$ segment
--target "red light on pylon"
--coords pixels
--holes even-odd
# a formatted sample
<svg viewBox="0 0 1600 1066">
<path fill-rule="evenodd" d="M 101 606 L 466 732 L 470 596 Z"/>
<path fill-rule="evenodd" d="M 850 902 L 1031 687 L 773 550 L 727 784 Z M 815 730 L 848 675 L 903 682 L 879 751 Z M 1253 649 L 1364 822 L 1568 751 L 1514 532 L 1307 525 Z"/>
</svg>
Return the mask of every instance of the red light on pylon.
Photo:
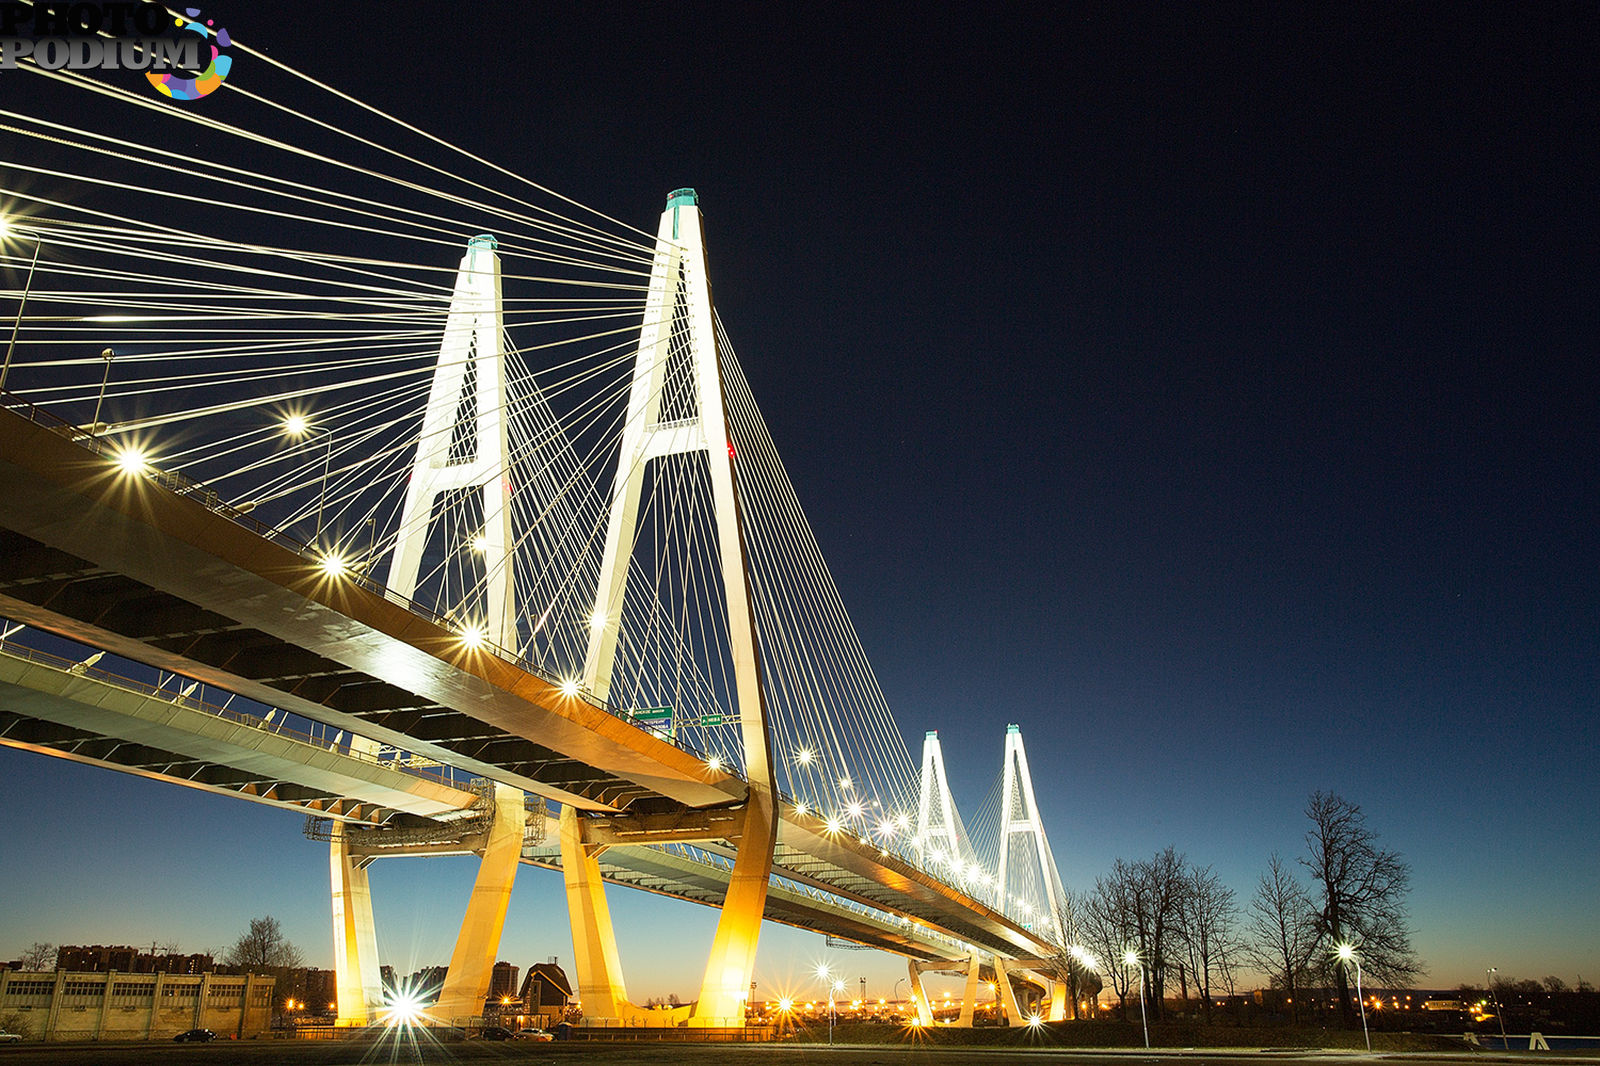
<svg viewBox="0 0 1600 1066">
<path fill-rule="evenodd" d="M 735 449 L 733 443 L 730 441 L 728 444 L 728 454 L 730 458 L 735 458 Z"/>
</svg>

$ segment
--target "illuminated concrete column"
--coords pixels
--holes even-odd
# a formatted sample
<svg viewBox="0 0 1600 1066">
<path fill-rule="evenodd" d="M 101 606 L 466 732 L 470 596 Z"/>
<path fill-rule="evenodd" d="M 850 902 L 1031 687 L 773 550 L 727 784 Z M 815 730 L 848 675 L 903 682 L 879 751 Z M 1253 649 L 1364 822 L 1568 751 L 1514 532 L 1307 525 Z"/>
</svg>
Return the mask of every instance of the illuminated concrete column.
<svg viewBox="0 0 1600 1066">
<path fill-rule="evenodd" d="M 772 867 L 778 820 L 770 738 L 744 540 L 734 446 L 730 439 L 701 213 L 692 188 L 673 192 L 661 217 L 615 477 L 583 675 L 583 686 L 600 699 L 608 697 L 638 522 L 638 508 L 644 479 L 651 461 L 677 454 L 706 455 L 724 592 L 730 656 L 747 783 L 742 834 L 691 1024 L 705 1026 L 742 1025 Z M 661 397 L 673 348 L 674 323 L 683 323 L 680 348 L 692 381 L 694 409 L 670 411 L 662 422 Z"/>
<path fill-rule="evenodd" d="M 613 927 L 597 860 L 599 851 L 582 842 L 582 822 L 575 808 L 563 805 L 560 818 L 560 839 L 561 857 L 574 949 L 578 998 L 586 1019 L 628 1018 L 636 1010 L 628 1000 Z"/>
<path fill-rule="evenodd" d="M 1053 1022 L 1065 1021 L 1067 1017 L 1066 1007 L 1069 989 L 1066 982 L 1053 979 L 1050 983 L 1050 1002 L 1047 1020 Z M 1074 1013 L 1078 1007 L 1074 1002 Z"/>
<path fill-rule="evenodd" d="M 460 264 L 430 390 L 386 584 L 390 590 L 405 598 L 415 595 L 435 498 L 448 491 L 475 487 L 481 491 L 484 524 L 475 547 L 484 564 L 484 618 L 462 618 L 462 625 L 478 624 L 487 640 L 514 651 L 518 646 L 511 559 L 510 460 L 500 263 L 493 236 L 472 237 Z M 457 434 L 458 415 L 466 401 L 474 415 L 470 433 Z M 468 394 L 468 369 L 475 378 Z"/>
<path fill-rule="evenodd" d="M 480 867 L 433 1016 L 449 1025 L 456 1019 L 480 1016 L 488 993 L 508 906 L 520 858 L 526 822 L 525 795 L 521 790 L 496 783 L 493 787 L 494 816 L 484 847 Z"/>
<path fill-rule="evenodd" d="M 932 1006 L 928 999 L 922 980 L 921 972 L 915 959 L 908 959 L 909 982 L 919 1024 L 925 1026 L 932 1026 L 934 1022 Z"/>
<path fill-rule="evenodd" d="M 337 1026 L 366 1026 L 377 1021 L 383 1002 L 368 874 L 364 860 L 352 857 L 343 823 L 334 821 L 330 849 L 330 867 L 332 890 L 333 939 L 336 979 Z"/>
<path fill-rule="evenodd" d="M 978 952 L 974 951 L 971 956 L 968 967 L 965 988 L 961 1010 L 955 1025 L 969 1028 L 973 1026 L 981 981 L 981 958 Z"/>
<path fill-rule="evenodd" d="M 1015 989 L 1011 981 L 1003 960 L 997 956 L 994 961 L 996 979 L 995 984 L 1009 1024 L 1018 1024 L 1023 1016 L 1015 994 Z"/>
</svg>

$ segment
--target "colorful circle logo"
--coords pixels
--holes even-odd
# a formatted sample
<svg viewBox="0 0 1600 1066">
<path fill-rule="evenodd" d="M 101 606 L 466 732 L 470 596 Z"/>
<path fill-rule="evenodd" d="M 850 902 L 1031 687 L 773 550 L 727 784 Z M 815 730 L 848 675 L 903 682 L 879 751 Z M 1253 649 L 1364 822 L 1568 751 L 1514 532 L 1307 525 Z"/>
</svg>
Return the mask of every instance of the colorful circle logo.
<svg viewBox="0 0 1600 1066">
<path fill-rule="evenodd" d="M 147 71 L 146 76 L 152 85 L 164 95 L 176 100 L 193 100 L 206 96 L 220 87 L 231 69 L 231 57 L 221 55 L 219 47 L 226 49 L 231 43 L 227 30 L 223 28 L 212 29 L 214 22 L 207 19 L 203 25 L 197 20 L 200 16 L 200 9 L 184 9 L 190 21 L 175 19 L 175 25 L 187 32 L 195 33 L 206 41 L 211 51 L 211 63 L 195 78 L 186 78 L 172 72 L 156 73 Z"/>
</svg>

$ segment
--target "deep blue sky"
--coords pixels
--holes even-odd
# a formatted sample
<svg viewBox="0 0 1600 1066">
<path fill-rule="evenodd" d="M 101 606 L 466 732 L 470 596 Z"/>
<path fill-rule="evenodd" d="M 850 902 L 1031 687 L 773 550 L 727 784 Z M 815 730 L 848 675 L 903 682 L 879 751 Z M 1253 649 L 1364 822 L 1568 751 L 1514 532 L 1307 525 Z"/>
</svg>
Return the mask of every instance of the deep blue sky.
<svg viewBox="0 0 1600 1066">
<path fill-rule="evenodd" d="M 239 39 L 597 208 L 649 230 L 669 188 L 701 190 L 719 309 L 904 732 L 941 731 L 959 800 L 974 807 L 998 772 L 1005 723 L 1023 726 L 1062 875 L 1082 889 L 1113 862 L 1174 844 L 1248 897 L 1272 850 L 1298 855 L 1311 790 L 1342 792 L 1413 865 L 1412 919 L 1433 987 L 1474 979 L 1490 964 L 1517 976 L 1600 976 L 1596 706 L 1600 639 L 1595 133 L 1600 16 L 1592 5 L 1408 5 L 1236 12 L 1165 5 L 1067 8 L 1054 25 L 1020 9 L 861 15 L 851 9 L 496 5 L 492 17 L 440 19 L 438 5 L 351 6 L 349 24 L 301 3 L 211 6 Z M 257 913 L 278 913 L 314 961 L 328 963 L 325 854 L 300 838 L 298 818 L 27 755 L 0 751 L 0 840 L 6 840 L 0 957 L 36 939 L 223 945 Z M 411 861 L 378 872 L 379 919 L 396 965 L 444 961 L 472 871 L 467 864 Z M 693 992 L 712 913 L 614 895 L 635 996 Z M 525 871 L 503 954 L 522 964 L 571 952 L 556 876 Z M 804 973 L 821 953 L 818 937 L 769 937 L 762 980 Z M 891 962 L 839 955 L 848 968 L 899 976 Z"/>
</svg>

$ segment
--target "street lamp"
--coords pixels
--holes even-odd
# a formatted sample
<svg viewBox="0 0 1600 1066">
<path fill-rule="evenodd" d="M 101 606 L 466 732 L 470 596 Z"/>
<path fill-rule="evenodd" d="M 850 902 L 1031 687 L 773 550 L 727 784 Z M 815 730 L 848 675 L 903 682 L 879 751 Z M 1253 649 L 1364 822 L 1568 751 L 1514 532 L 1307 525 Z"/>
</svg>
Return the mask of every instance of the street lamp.
<svg viewBox="0 0 1600 1066">
<path fill-rule="evenodd" d="M 816 976 L 827 985 L 828 997 L 829 1031 L 829 1046 L 833 1045 L 834 1011 L 834 993 L 837 988 L 842 988 L 842 981 L 836 982 L 830 980 L 830 971 L 826 964 L 820 964 L 816 970 Z"/>
<path fill-rule="evenodd" d="M 1509 1046 L 1506 1034 L 1503 1012 L 1498 1002 L 1497 994 L 1494 988 L 1491 975 L 1499 970 L 1495 967 L 1488 967 L 1486 971 L 1486 982 L 1496 1009 L 1496 1015 L 1502 1035 L 1503 1048 L 1508 1050 Z"/>
<path fill-rule="evenodd" d="M 1371 1052 L 1370 1036 L 1368 1032 L 1365 1014 L 1362 986 L 1362 974 L 1360 960 L 1354 949 L 1349 943 L 1339 945 L 1337 953 L 1338 957 L 1348 965 L 1353 961 L 1356 968 L 1358 1003 L 1360 1009 L 1364 1036 L 1368 1053 Z"/>
<path fill-rule="evenodd" d="M 101 428 L 100 415 L 114 355 L 114 348 L 108 347 L 102 350 L 101 355 L 105 362 L 105 368 L 102 381 L 97 398 L 96 406 L 89 427 L 89 440 L 93 441 Z"/>
<path fill-rule="evenodd" d="M 7 220 L 0 218 L 0 242 L 15 232 L 32 238 L 35 245 L 9 343 L 5 355 L 3 365 L 0 365 L 0 391 L 3 391 L 12 361 L 14 350 L 24 313 L 26 301 L 31 290 L 31 285 L 43 240 L 35 233 L 15 229 Z"/>
<path fill-rule="evenodd" d="M 283 420 L 283 431 L 293 439 L 297 440 L 321 433 L 326 437 L 325 461 L 319 489 L 315 537 L 320 542 L 323 530 L 323 518 L 328 479 L 331 467 L 331 455 L 334 435 L 330 428 L 313 426 L 304 415 L 292 414 Z"/>
<path fill-rule="evenodd" d="M 1147 1016 L 1145 1004 L 1145 969 L 1141 959 L 1136 952 L 1130 949 L 1125 954 L 1123 959 L 1125 966 L 1139 965 L 1140 980 L 1139 991 L 1141 1014 L 1145 1045 L 1148 1049 L 1150 1045 Z"/>
</svg>

